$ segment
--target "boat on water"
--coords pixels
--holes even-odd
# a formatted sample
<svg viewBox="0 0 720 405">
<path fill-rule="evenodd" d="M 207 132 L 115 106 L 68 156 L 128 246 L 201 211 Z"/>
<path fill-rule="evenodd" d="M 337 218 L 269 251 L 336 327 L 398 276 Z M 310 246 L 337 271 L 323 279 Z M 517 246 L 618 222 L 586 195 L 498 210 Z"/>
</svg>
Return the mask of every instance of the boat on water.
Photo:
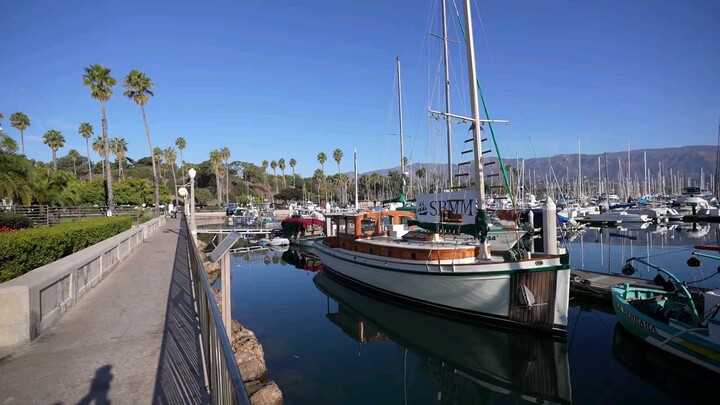
<svg viewBox="0 0 720 405">
<path fill-rule="evenodd" d="M 639 223 L 650 222 L 651 220 L 647 215 L 630 213 L 624 210 L 616 211 L 611 210 L 605 213 L 593 214 L 589 213 L 583 216 L 579 216 L 574 219 L 578 222 L 603 223 L 613 224 L 626 223 Z"/>
<path fill-rule="evenodd" d="M 287 238 L 291 244 L 310 247 L 317 241 L 322 239 L 324 235 L 323 231 L 324 221 L 316 218 L 305 218 L 292 216 L 281 221 L 281 226 L 283 230 L 283 236 Z"/>
<path fill-rule="evenodd" d="M 328 297 L 326 317 L 350 338 L 362 344 L 391 340 L 423 359 L 435 381 L 440 403 L 488 403 L 521 402 L 567 404 L 572 403 L 572 393 L 567 342 L 563 339 L 510 329 L 497 328 L 486 324 L 468 323 L 441 317 L 397 303 L 392 303 L 357 290 L 336 280 L 332 274 L 323 270 L 315 275 L 313 280 L 317 288 Z M 330 300 L 337 302 L 337 310 L 333 310 Z"/>
<path fill-rule="evenodd" d="M 613 307 L 620 323 L 635 336 L 656 347 L 673 355 L 720 374 L 720 288 L 702 293 L 703 301 L 697 304 L 687 287 L 670 272 L 643 259 L 631 258 L 626 265 L 633 271 L 631 262 L 637 262 L 655 269 L 659 272 L 654 281 L 660 288 L 622 284 L 615 285 L 611 289 Z M 695 251 L 694 256 L 711 257 Z"/>
<path fill-rule="evenodd" d="M 672 202 L 671 207 L 680 213 L 686 215 L 696 215 L 698 210 L 703 210 L 711 208 L 710 201 L 716 201 L 715 197 L 710 194 L 707 190 L 702 189 L 699 187 L 687 187 L 682 190 L 682 194 Z"/>
<path fill-rule="evenodd" d="M 332 222 L 327 229 L 328 235 L 314 246 L 327 271 L 339 277 L 372 290 L 422 306 L 440 310 L 458 315 L 564 335 L 567 326 L 570 272 L 568 253 L 557 245 L 554 223 L 544 252 L 532 252 L 519 247 L 494 256 L 491 251 L 494 234 L 490 232 L 488 211 L 486 205 L 482 137 L 483 125 L 488 124 L 492 134 L 492 123 L 507 122 L 480 118 L 470 1 L 464 0 L 464 7 L 471 109 L 473 117 L 467 118 L 448 113 L 430 112 L 447 119 L 460 117 L 461 121 L 470 124 L 474 158 L 470 165 L 474 173 L 474 193 L 462 191 L 417 195 L 415 214 L 407 211 L 389 211 L 327 217 Z M 450 226 L 458 233 L 471 234 L 472 238 L 446 238 Z M 415 229 L 426 224 L 434 229 L 428 232 Z M 398 63 L 398 89 L 400 84 Z"/>
</svg>

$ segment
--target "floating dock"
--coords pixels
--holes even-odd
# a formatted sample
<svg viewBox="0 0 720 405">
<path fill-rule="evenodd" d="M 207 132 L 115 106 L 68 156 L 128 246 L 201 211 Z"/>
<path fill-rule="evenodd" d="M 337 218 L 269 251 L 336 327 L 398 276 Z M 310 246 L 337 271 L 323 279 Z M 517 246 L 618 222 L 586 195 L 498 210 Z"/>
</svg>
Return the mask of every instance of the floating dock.
<svg viewBox="0 0 720 405">
<path fill-rule="evenodd" d="M 588 298 L 601 300 L 609 304 L 612 302 L 611 287 L 617 284 L 626 283 L 631 285 L 658 288 L 653 281 L 639 278 L 610 273 L 595 272 L 586 270 L 574 269 L 571 272 L 570 289 L 571 295 L 580 298 Z M 687 287 L 694 298 L 698 298 L 709 289 L 698 287 Z"/>
<path fill-rule="evenodd" d="M 616 274 L 596 272 L 584 270 L 574 269 L 571 271 L 570 290 L 573 295 L 581 297 L 605 300 L 609 302 L 612 300 L 610 288 L 614 285 L 624 283 L 634 285 L 655 287 L 652 281 L 643 279 Z"/>
</svg>

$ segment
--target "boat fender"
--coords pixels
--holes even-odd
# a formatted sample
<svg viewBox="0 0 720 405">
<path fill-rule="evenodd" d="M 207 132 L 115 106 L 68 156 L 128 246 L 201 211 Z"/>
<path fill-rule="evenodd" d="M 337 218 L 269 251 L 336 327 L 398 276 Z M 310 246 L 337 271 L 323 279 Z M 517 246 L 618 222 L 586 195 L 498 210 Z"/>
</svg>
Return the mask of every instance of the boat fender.
<svg viewBox="0 0 720 405">
<path fill-rule="evenodd" d="M 700 260 L 695 256 L 691 256 L 687 261 L 687 265 L 690 267 L 699 267 L 701 264 Z"/>
<path fill-rule="evenodd" d="M 519 291 L 518 295 L 521 305 L 531 307 L 536 303 L 534 295 L 530 289 L 526 285 L 522 285 L 519 287 Z"/>
</svg>

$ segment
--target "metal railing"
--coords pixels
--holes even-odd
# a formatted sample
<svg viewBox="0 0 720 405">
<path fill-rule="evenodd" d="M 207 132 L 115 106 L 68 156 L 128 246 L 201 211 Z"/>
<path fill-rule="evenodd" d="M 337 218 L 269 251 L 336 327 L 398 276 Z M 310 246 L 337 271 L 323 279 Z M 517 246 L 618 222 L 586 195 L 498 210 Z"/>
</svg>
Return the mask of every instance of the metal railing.
<svg viewBox="0 0 720 405">
<path fill-rule="evenodd" d="M 90 218 L 96 218 L 105 217 L 107 212 L 108 207 L 101 206 L 56 207 L 44 205 L 33 205 L 23 206 L 15 205 L 10 207 L 0 208 L 0 212 L 18 213 L 26 216 L 32 221 L 34 226 L 51 226 L 61 222 L 75 221 Z M 137 223 L 142 215 L 146 210 L 141 207 L 125 206 L 118 206 L 112 210 L 113 216 L 129 216 L 133 218 L 133 222 Z"/>
<path fill-rule="evenodd" d="M 208 380 L 210 397 L 213 404 L 249 404 L 249 400 L 236 362 L 233 353 L 231 344 L 224 326 L 203 265 L 199 251 L 195 245 L 193 236 L 187 222 L 187 218 L 183 214 L 182 223 L 187 239 L 193 287 L 200 326 L 201 341 L 203 352 L 203 358 L 206 375 Z"/>
</svg>

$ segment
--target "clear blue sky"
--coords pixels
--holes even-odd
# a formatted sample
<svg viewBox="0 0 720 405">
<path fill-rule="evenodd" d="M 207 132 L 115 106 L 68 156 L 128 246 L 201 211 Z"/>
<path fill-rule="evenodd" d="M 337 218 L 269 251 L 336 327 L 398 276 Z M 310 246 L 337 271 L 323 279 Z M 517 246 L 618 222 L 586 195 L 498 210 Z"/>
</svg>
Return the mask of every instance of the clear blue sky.
<svg viewBox="0 0 720 405">
<path fill-rule="evenodd" d="M 132 67 L 146 72 L 156 83 L 156 97 L 146 106 L 154 144 L 169 147 L 179 135 L 188 139 L 185 161 L 204 161 L 211 149 L 229 145 L 233 160 L 254 161 L 296 157 L 299 171 L 308 177 L 317 166 L 315 155 L 340 147 L 345 153 L 342 170 L 352 170 L 352 149 L 357 147 L 362 171 L 397 165 L 399 154 L 395 97 L 395 55 L 402 58 L 407 155 L 415 162 L 445 162 L 445 148 L 441 126 L 427 118 L 428 103 L 438 109 L 442 89 L 436 82 L 441 54 L 440 41 L 427 35 L 427 31 L 439 32 L 439 1 L 156 1 L 2 1 L 0 44 L 3 59 L 0 80 L 0 111 L 5 114 L 4 131 L 19 136 L 6 120 L 13 111 L 23 111 L 31 117 L 32 125 L 25 135 L 29 157 L 50 161 L 51 152 L 39 139 L 48 129 L 60 129 L 68 140 L 60 155 L 75 147 L 84 154 L 84 141 L 77 133 L 78 123 L 89 120 L 100 134 L 100 109 L 81 82 L 82 68 L 95 62 L 109 66 L 119 83 Z M 598 153 L 635 148 L 716 143 L 720 105 L 720 1 L 607 0 L 590 2 L 489 0 L 476 2 L 474 17 L 478 70 L 492 117 L 510 119 L 511 125 L 497 128 L 501 149 L 506 156 L 530 157 L 575 152 L 580 137 L 583 152 Z M 110 136 L 123 136 L 129 141 L 129 157 L 138 158 L 149 154 L 138 106 L 123 97 L 119 85 L 107 106 Z M 453 112 L 469 115 L 463 47 L 451 43 Z M 454 158 L 458 162 L 467 126 L 456 126 Z M 451 2 L 450 38 L 460 36 Z"/>
</svg>

